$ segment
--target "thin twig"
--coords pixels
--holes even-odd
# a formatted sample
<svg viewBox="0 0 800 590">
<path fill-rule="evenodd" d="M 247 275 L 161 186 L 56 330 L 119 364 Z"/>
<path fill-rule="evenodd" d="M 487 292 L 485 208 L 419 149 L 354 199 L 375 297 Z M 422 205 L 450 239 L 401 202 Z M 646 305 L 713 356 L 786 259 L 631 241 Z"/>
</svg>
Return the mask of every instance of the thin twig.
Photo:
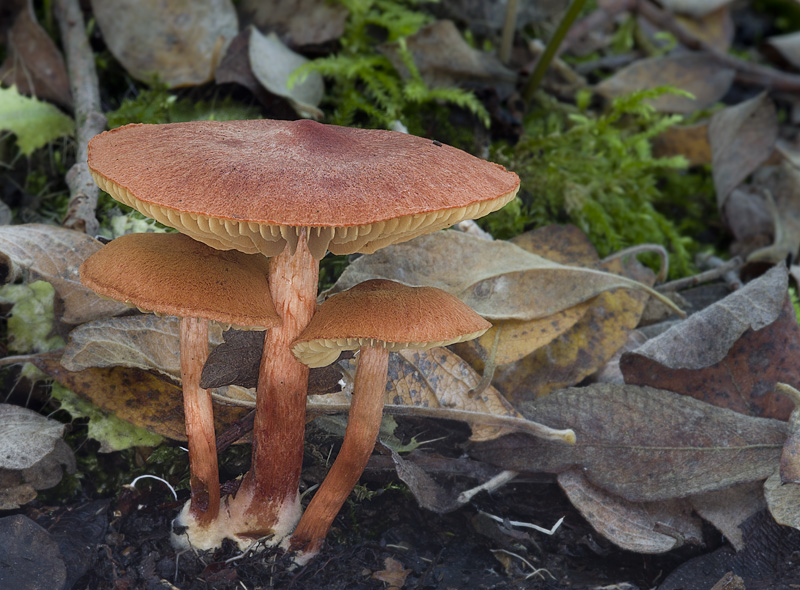
<svg viewBox="0 0 800 590">
<path fill-rule="evenodd" d="M 727 269 L 721 276 L 722 279 L 726 284 L 731 292 L 740 289 L 743 285 L 739 272 L 739 267 L 731 269 Z M 697 265 L 702 268 L 714 269 L 725 265 L 726 261 L 709 254 L 701 254 L 696 257 Z"/>
<path fill-rule="evenodd" d="M 655 288 L 662 293 L 674 292 L 690 288 L 698 285 L 716 280 L 722 277 L 727 273 L 731 271 L 738 271 L 743 264 L 742 258 L 736 256 L 723 264 L 698 274 L 669 282 Z"/>
<path fill-rule="evenodd" d="M 658 255 L 660 259 L 660 267 L 656 277 L 656 282 L 662 282 L 667 278 L 669 271 L 669 259 L 667 251 L 663 246 L 656 244 L 641 244 L 632 246 L 616 252 L 603 259 L 604 263 L 612 260 L 645 253 L 654 253 Z"/>
<path fill-rule="evenodd" d="M 719 64 L 735 70 L 738 82 L 794 93 L 800 92 L 800 75 L 791 74 L 768 67 L 743 60 L 724 53 L 691 33 L 675 20 L 671 14 L 661 9 L 649 0 L 638 0 L 635 9 L 640 15 L 658 28 L 669 32 L 681 43 L 690 49 L 707 53 Z"/>
<path fill-rule="evenodd" d="M 65 227 L 85 232 L 90 235 L 95 235 L 100 228 L 95 212 L 100 191 L 92 179 L 87 162 L 87 148 L 89 139 L 106 129 L 106 119 L 102 112 L 100 105 L 99 87 L 93 52 L 89 46 L 79 0 L 55 0 L 54 4 L 67 62 L 71 89 L 74 101 L 77 146 L 76 161 L 67 174 L 66 179 L 71 194 L 67 214 L 63 222 Z"/>
</svg>

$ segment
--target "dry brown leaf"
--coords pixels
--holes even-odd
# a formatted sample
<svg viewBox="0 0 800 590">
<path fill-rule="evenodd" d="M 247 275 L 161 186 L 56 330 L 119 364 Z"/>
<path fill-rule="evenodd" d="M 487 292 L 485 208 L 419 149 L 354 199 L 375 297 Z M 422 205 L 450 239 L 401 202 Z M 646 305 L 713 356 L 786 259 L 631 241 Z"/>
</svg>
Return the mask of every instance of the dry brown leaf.
<svg viewBox="0 0 800 590">
<path fill-rule="evenodd" d="M 72 451 L 62 438 L 65 426 L 38 413 L 23 407 L 7 404 L 0 404 L 0 510 L 17 509 L 22 505 L 35 499 L 38 490 L 50 488 L 59 483 L 63 475 L 64 468 L 70 473 L 75 472 L 75 459 Z"/>
<path fill-rule="evenodd" d="M 243 30 L 231 41 L 223 58 L 215 71 L 215 80 L 216 84 L 235 83 L 248 89 L 271 114 L 275 119 L 290 119 L 295 116 L 295 112 L 285 100 L 272 94 L 265 89 L 254 75 L 250 62 L 250 36 L 252 28 L 248 27 Z"/>
<path fill-rule="evenodd" d="M 494 362 L 499 365 L 514 362 L 549 343 L 575 325 L 586 313 L 591 304 L 587 301 L 547 317 L 533 320 L 517 320 L 493 321 L 493 327 L 477 339 L 455 345 L 453 349 L 476 369 L 482 370 L 484 361 L 495 347 L 495 337 L 497 341 Z M 533 254 L 564 264 L 595 266 L 599 264 L 599 256 L 586 235 L 575 226 L 571 225 L 564 226 L 552 224 L 523 233 L 511 239 L 511 243 Z"/>
<path fill-rule="evenodd" d="M 0 404 L 0 468 L 6 469 L 21 470 L 31 467 L 53 451 L 57 442 L 62 439 L 65 425 L 54 420 L 49 419 L 34 411 L 20 406 L 5 404 Z"/>
<path fill-rule="evenodd" d="M 72 98 L 66 66 L 63 57 L 53 41 L 36 20 L 32 2 L 27 0 L 13 19 L 13 24 L 7 33 L 6 58 L 0 66 L 0 82 L 6 86 L 15 85 L 21 94 L 36 96 L 40 99 L 54 102 L 68 108 L 72 107 Z"/>
<path fill-rule="evenodd" d="M 71 332 L 61 360 L 64 367 L 71 372 L 91 368 L 107 368 L 117 366 L 157 371 L 176 380 L 180 380 L 180 319 L 173 316 L 160 317 L 149 314 L 92 321 L 77 327 Z M 222 327 L 212 321 L 209 328 L 209 339 L 212 347 L 222 343 Z"/>
<path fill-rule="evenodd" d="M 785 60 L 795 68 L 800 69 L 800 32 L 793 32 L 787 34 L 769 37 L 765 42 L 767 46 L 772 48 L 778 52 Z"/>
<path fill-rule="evenodd" d="M 718 209 L 722 210 L 730 193 L 772 155 L 778 135 L 778 123 L 776 110 L 773 102 L 765 92 L 751 99 L 716 113 L 711 117 L 708 133 L 712 154 L 712 171 L 716 192 Z"/>
<path fill-rule="evenodd" d="M 93 13 L 108 48 L 133 78 L 149 83 L 158 82 L 171 87 L 198 85 L 213 79 L 216 67 L 224 54 L 228 44 L 238 32 L 238 22 L 236 12 L 230 0 L 180 0 L 169 2 L 158 0 L 92 0 Z"/>
<path fill-rule="evenodd" d="M 521 417 L 514 409 L 493 387 L 489 387 L 478 396 L 470 396 L 469 392 L 479 384 L 481 378 L 465 361 L 445 348 L 436 348 L 426 351 L 404 350 L 390 356 L 389 370 L 385 398 L 386 404 L 455 410 L 463 410 L 479 414 Z M 496 427 L 489 427 L 473 424 L 472 440 L 489 440 L 509 431 Z M 357 360 L 341 361 L 347 380 L 352 381 Z"/>
<path fill-rule="evenodd" d="M 708 138 L 708 122 L 704 121 L 693 125 L 683 126 L 672 126 L 653 139 L 653 152 L 655 157 L 668 157 L 680 155 L 684 156 L 692 166 L 710 164 L 712 160 L 711 150 Z"/>
<path fill-rule="evenodd" d="M 252 24 L 264 31 L 274 31 L 290 46 L 295 47 L 307 45 L 317 45 L 338 39 L 343 33 L 348 12 L 345 6 L 321 0 L 240 0 L 237 7 L 243 26 Z"/>
<path fill-rule="evenodd" d="M 703 538 L 701 521 L 691 515 L 692 507 L 686 500 L 672 500 L 656 502 L 630 502 L 610 494 L 588 482 L 580 471 L 574 469 L 558 475 L 558 482 L 571 502 L 581 513 L 598 533 L 625 550 L 650 554 L 663 553 L 679 547 L 685 543 L 700 544 Z"/>
<path fill-rule="evenodd" d="M 620 364 L 626 383 L 657 386 L 694 397 L 716 405 L 748 414 L 786 420 L 794 407 L 787 397 L 773 392 L 776 382 L 782 382 L 800 386 L 800 331 L 787 292 L 788 276 L 785 266 L 780 265 L 718 302 L 699 312 L 633 351 L 623 355 Z"/>
<path fill-rule="evenodd" d="M 789 526 L 800 529 L 800 484 L 794 483 L 782 483 L 780 474 L 776 472 L 769 477 L 764 484 L 764 493 L 769 511 L 777 523 L 785 526 Z"/>
<path fill-rule="evenodd" d="M 703 15 L 693 16 L 676 15 L 675 19 L 677 23 L 695 37 L 713 48 L 725 53 L 730 49 L 734 36 L 735 28 L 729 7 L 727 4 Z"/>
<path fill-rule="evenodd" d="M 384 248 L 375 253 L 361 257 L 348 266 L 330 292 L 340 292 L 371 278 L 385 278 L 412 286 L 431 286 L 440 288 L 458 297 L 483 317 L 493 320 L 527 320 L 547 317 L 593 298 L 600 293 L 619 287 L 641 289 L 649 288 L 629 278 L 590 268 L 563 265 L 533 254 L 511 243 L 498 240 L 490 241 L 456 231 L 443 231 L 418 237 L 410 241 Z"/>
<path fill-rule="evenodd" d="M 28 274 L 28 281 L 41 279 L 51 283 L 64 305 L 64 313 L 60 320 L 72 324 L 78 324 L 102 317 L 117 315 L 130 309 L 120 302 L 103 299 L 80 283 L 77 269 L 85 259 L 102 247 L 101 243 L 81 232 L 40 224 L 21 225 L 0 227 L 0 283 L 12 282 Z"/>
<path fill-rule="evenodd" d="M 186 441 L 181 388 L 140 369 L 122 367 L 104 368 L 92 368 L 74 372 L 69 371 L 61 365 L 58 355 L 42 354 L 31 358 L 31 362 L 44 372 L 84 399 L 121 419 L 171 439 Z M 215 405 L 215 425 L 219 433 L 246 413 L 247 409 L 220 405 Z"/>
<path fill-rule="evenodd" d="M 764 204 L 771 220 L 773 241 L 771 245 L 751 252 L 747 258 L 747 262 L 765 262 L 778 265 L 796 257 L 800 246 L 800 170 L 786 160 L 777 166 L 766 166 L 756 171 L 753 177 L 753 183 L 766 198 L 760 202 Z"/>
<path fill-rule="evenodd" d="M 690 98 L 673 94 L 665 94 L 651 101 L 652 106 L 661 112 L 690 113 L 709 107 L 723 97 L 730 87 L 736 74 L 732 69 L 723 67 L 709 54 L 698 52 L 672 54 L 665 56 L 638 60 L 596 85 L 595 91 L 608 98 L 614 98 L 634 91 L 668 85 L 690 92 L 695 98 Z"/>
<path fill-rule="evenodd" d="M 743 523 L 744 549 L 736 552 L 724 546 L 714 551 L 686 561 L 674 571 L 659 585 L 657 590 L 680 590 L 713 588 L 717 590 L 790 590 L 800 577 L 800 565 L 794 557 L 800 545 L 800 532 L 790 527 L 778 525 L 766 511 L 762 511 Z M 729 584 L 725 583 L 726 572 L 735 572 L 735 576 L 728 577 Z"/>
<path fill-rule="evenodd" d="M 767 201 L 769 197 L 764 190 L 754 184 L 741 184 L 733 190 L 727 198 L 721 215 L 725 224 L 736 241 L 731 244 L 731 254 L 737 255 L 744 258 L 754 251 L 768 246 L 773 243 L 774 225 Z"/>
<path fill-rule="evenodd" d="M 509 96 L 514 89 L 517 76 L 513 71 L 504 66 L 496 56 L 474 49 L 465 41 L 453 22 L 449 20 L 439 20 L 423 27 L 415 34 L 405 39 L 405 43 L 422 78 L 429 87 L 442 87 L 466 84 L 479 84 L 492 86 L 498 88 L 498 95 L 502 97 Z M 380 51 L 384 53 L 404 78 L 409 78 L 411 74 L 399 54 L 397 43 L 381 45 Z"/>
<path fill-rule="evenodd" d="M 318 108 L 324 94 L 324 86 L 321 74 L 313 72 L 296 81 L 290 86 L 288 82 L 290 74 L 310 60 L 285 46 L 275 34 L 263 35 L 256 29 L 252 27 L 249 39 L 249 61 L 253 74 L 263 87 L 273 94 L 286 99 L 300 116 L 321 119 L 324 113 Z"/>
<path fill-rule="evenodd" d="M 508 435 L 496 440 L 472 445 L 469 453 L 474 457 L 506 469 L 518 471 L 560 473 L 574 467 L 581 467 L 590 482 L 618 496 L 633 501 L 657 501 L 684 497 L 737 484 L 766 478 L 775 470 L 788 430 L 786 422 L 746 416 L 667 391 L 628 385 L 596 384 L 585 387 L 565 389 L 535 401 L 521 404 L 520 410 L 526 418 L 557 428 L 574 428 L 577 442 L 574 446 L 560 445 L 519 434 Z"/>
<path fill-rule="evenodd" d="M 697 17 L 701 17 L 730 4 L 733 0 L 661 0 L 660 4 L 666 9 L 671 12 L 693 16 Z"/>
<path fill-rule="evenodd" d="M 741 550 L 744 546 L 744 539 L 740 525 L 752 516 L 766 507 L 763 490 L 763 481 L 754 481 L 724 489 L 691 496 L 688 500 L 697 513 L 721 532 L 736 550 Z"/>
<path fill-rule="evenodd" d="M 387 586 L 387 590 L 400 590 L 405 584 L 406 578 L 413 570 L 403 568 L 402 564 L 398 561 L 391 557 L 387 557 L 384 561 L 384 570 L 380 570 L 373 573 L 372 578 L 384 582 Z"/>
<path fill-rule="evenodd" d="M 644 293 L 622 289 L 611 292 L 602 293 L 590 301 L 586 313 L 568 330 L 548 344 L 515 363 L 497 368 L 493 382 L 500 392 L 514 405 L 545 395 L 555 390 L 574 385 L 604 366 L 627 341 L 629 334 L 638 324 L 644 309 L 647 297 Z M 618 259 L 606 263 L 608 269 L 620 273 L 625 273 L 643 282 L 653 282 L 653 273 L 633 261 L 626 266 Z"/>
</svg>

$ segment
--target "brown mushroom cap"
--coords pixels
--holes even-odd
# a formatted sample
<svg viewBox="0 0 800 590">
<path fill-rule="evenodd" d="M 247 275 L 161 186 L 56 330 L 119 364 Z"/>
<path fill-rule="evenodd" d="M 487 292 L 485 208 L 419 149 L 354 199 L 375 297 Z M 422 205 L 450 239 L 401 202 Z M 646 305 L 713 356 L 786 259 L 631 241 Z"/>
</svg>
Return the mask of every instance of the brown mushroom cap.
<svg viewBox="0 0 800 590">
<path fill-rule="evenodd" d="M 387 245 L 416 237 L 499 209 L 515 196 L 520 182 L 515 173 L 447 145 L 403 133 L 325 125 L 309 120 L 293 121 L 249 120 L 220 122 L 208 121 L 153 125 L 133 124 L 102 133 L 89 142 L 88 163 L 97 184 L 118 200 L 213 247 L 274 256 L 288 243 L 293 249 L 301 228 L 309 228 L 309 249 L 319 259 L 329 250 L 336 254 L 369 253 Z"/>
<path fill-rule="evenodd" d="M 361 283 L 350 289 L 332 296 L 321 305 L 309 324 L 292 346 L 292 351 L 299 360 L 312 368 L 325 366 L 335 361 L 342 350 L 354 350 L 364 346 L 380 346 L 390 350 L 411 349 L 425 349 L 473 339 L 484 333 L 492 325 L 457 298 L 439 289 L 431 287 L 411 287 L 385 279 L 375 279 Z"/>
<path fill-rule="evenodd" d="M 267 278 L 268 260 L 262 256 L 254 256 L 235 251 L 221 252 L 181 234 L 147 234 L 128 234 L 113 240 L 87 259 L 80 267 L 80 276 L 82 283 L 103 296 L 122 301 L 144 310 L 169 315 L 207 319 L 244 328 L 266 329 L 278 325 L 280 321 L 270 297 Z"/>
</svg>

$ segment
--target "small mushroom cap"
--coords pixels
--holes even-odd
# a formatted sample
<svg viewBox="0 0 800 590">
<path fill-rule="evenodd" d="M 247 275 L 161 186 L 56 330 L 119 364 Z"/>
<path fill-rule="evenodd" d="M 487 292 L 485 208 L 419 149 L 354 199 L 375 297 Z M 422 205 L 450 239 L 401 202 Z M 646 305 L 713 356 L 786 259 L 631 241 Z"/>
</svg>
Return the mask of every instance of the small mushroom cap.
<svg viewBox="0 0 800 590">
<path fill-rule="evenodd" d="M 460 300 L 446 292 L 432 287 L 412 287 L 384 279 L 374 279 L 359 284 L 346 291 L 334 295 L 319 306 L 311 321 L 292 346 L 292 352 L 302 362 L 313 368 L 329 365 L 345 350 L 355 350 L 363 346 L 381 346 L 393 351 L 403 349 L 416 349 L 421 350 L 473 339 L 483 334 L 491 325 Z"/>
<path fill-rule="evenodd" d="M 447 145 L 403 133 L 325 125 L 309 120 L 291 121 L 249 120 L 217 122 L 205 121 L 156 125 L 133 124 L 99 134 L 89 142 L 88 163 L 97 185 L 118 200 L 163 223 L 213 247 L 274 256 L 288 244 L 294 250 L 301 228 L 308 228 L 309 250 L 319 259 L 329 250 L 335 254 L 365 253 L 492 212 L 515 197 L 520 183 L 515 173 Z"/>
<path fill-rule="evenodd" d="M 254 256 L 235 251 L 221 252 L 181 234 L 164 234 L 145 233 L 126 235 L 113 240 L 87 259 L 80 267 L 81 282 L 99 294 L 137 307 L 142 310 L 160 314 L 207 319 L 247 329 L 266 329 L 280 325 L 280 319 L 275 310 L 268 288 L 268 260 L 261 256 Z"/>
</svg>

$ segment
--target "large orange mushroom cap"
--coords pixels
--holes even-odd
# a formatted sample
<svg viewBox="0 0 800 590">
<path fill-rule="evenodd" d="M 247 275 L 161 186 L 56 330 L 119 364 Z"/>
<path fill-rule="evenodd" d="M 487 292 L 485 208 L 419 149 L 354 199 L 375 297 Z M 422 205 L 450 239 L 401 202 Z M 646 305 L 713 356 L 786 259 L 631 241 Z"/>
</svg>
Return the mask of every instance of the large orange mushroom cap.
<svg viewBox="0 0 800 590">
<path fill-rule="evenodd" d="M 325 366 L 335 361 L 342 350 L 355 350 L 363 346 L 383 347 L 389 350 L 412 349 L 425 349 L 473 339 L 483 334 L 492 325 L 459 300 L 447 292 L 431 287 L 411 287 L 386 279 L 373 279 L 359 284 L 348 290 L 332 296 L 321 305 L 309 324 L 292 346 L 292 351 L 298 359 L 311 367 Z"/>
<path fill-rule="evenodd" d="M 519 190 L 519 177 L 502 167 L 441 143 L 397 132 L 332 126 L 310 121 L 247 120 L 219 122 L 207 121 L 154 125 L 133 124 L 102 133 L 89 141 L 88 164 L 98 185 L 118 200 L 213 247 L 273 256 L 288 244 L 293 249 L 301 228 L 309 228 L 309 250 L 319 259 L 329 250 L 336 254 L 369 253 L 387 245 L 450 226 L 461 220 L 478 217 L 503 207 Z"/>
<path fill-rule="evenodd" d="M 181 234 L 163 234 L 145 233 L 126 235 L 113 240 L 87 259 L 80 267 L 81 282 L 100 295 L 125 302 L 146 311 L 169 315 L 206 319 L 247 329 L 267 329 L 277 326 L 280 321 L 270 297 L 267 278 L 268 260 L 259 255 L 248 255 L 237 251 L 221 252 Z"/>
</svg>

